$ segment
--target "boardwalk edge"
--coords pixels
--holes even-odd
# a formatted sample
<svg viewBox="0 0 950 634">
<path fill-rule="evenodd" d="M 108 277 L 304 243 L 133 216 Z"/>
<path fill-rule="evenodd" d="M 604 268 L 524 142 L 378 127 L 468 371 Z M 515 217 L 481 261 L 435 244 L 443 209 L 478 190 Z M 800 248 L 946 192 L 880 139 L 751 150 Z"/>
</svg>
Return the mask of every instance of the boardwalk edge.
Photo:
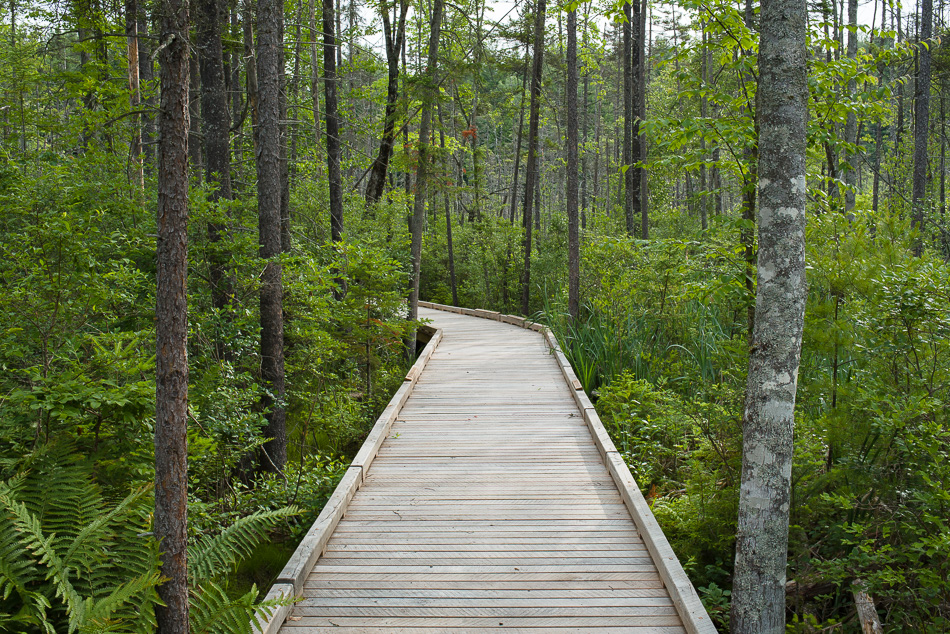
<svg viewBox="0 0 950 634">
<path fill-rule="evenodd" d="M 268 599 L 301 595 L 304 582 L 323 553 L 329 539 L 355 494 L 365 480 L 365 475 L 424 368 L 442 339 L 442 330 L 423 326 L 432 335 L 424 349 L 408 372 L 404 381 L 383 411 L 321 512 L 273 584 L 267 596 Z M 255 634 L 276 634 L 290 613 L 292 605 L 277 607 L 263 623 L 254 625 Z"/>
<path fill-rule="evenodd" d="M 566 382 L 571 389 L 575 402 L 581 411 L 595 443 L 647 548 L 674 603 L 686 629 L 691 634 L 716 634 L 717 631 L 694 588 L 647 503 L 622 457 L 616 448 L 552 332 L 546 327 L 523 318 L 488 311 L 462 308 L 426 302 L 418 302 L 422 307 L 495 320 L 533 330 L 541 333 L 556 359 Z"/>
</svg>

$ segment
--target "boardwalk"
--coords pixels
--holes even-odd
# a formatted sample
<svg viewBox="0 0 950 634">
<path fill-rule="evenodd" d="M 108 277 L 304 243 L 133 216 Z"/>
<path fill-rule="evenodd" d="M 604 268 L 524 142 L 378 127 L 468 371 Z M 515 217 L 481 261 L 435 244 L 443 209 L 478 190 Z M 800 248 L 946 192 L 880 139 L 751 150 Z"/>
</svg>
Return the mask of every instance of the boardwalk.
<svg viewBox="0 0 950 634">
<path fill-rule="evenodd" d="M 422 308 L 419 315 L 441 331 L 441 339 L 385 434 L 372 463 L 355 471 L 352 499 L 342 502 L 337 525 L 318 546 L 323 553 L 308 572 L 291 574 L 284 580 L 305 597 L 290 612 L 280 631 L 286 634 L 333 632 L 471 632 L 502 629 L 535 632 L 713 632 L 690 586 L 670 593 L 610 471 L 559 364 L 539 332 L 491 320 Z"/>
</svg>

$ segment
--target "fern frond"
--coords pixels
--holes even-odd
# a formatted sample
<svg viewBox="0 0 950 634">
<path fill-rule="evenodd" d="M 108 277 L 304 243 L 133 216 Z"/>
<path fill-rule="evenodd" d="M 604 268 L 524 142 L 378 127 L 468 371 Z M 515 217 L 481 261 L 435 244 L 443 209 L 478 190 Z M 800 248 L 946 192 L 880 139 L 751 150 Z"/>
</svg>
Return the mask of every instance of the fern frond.
<svg viewBox="0 0 950 634">
<path fill-rule="evenodd" d="M 291 605 L 296 601 L 295 596 L 255 603 L 259 593 L 255 585 L 251 590 L 237 598 L 231 599 L 221 586 L 210 581 L 204 583 L 191 594 L 190 626 L 192 634 L 251 634 L 254 623 L 261 623 L 273 609 L 280 606 Z"/>
<path fill-rule="evenodd" d="M 114 631 L 119 628 L 127 632 L 129 620 L 134 622 L 137 611 L 149 608 L 159 600 L 155 590 L 163 579 L 157 571 L 133 579 L 115 589 L 107 596 L 98 600 L 86 599 L 84 612 L 85 620 L 79 627 L 79 631 L 83 633 Z M 134 605 L 135 609 L 129 614 L 122 615 L 121 612 L 126 608 Z"/>
<path fill-rule="evenodd" d="M 217 535 L 203 537 L 188 551 L 189 571 L 193 585 L 198 585 L 205 581 L 210 580 L 231 569 L 241 560 L 249 556 L 252 552 L 266 537 L 268 532 L 278 525 L 281 521 L 299 513 L 298 509 L 293 506 L 275 510 L 261 511 L 239 519 Z"/>
<path fill-rule="evenodd" d="M 14 526 L 21 535 L 22 542 L 37 560 L 39 565 L 48 567 L 47 579 L 53 582 L 56 598 L 63 598 L 70 623 L 70 631 L 74 630 L 76 625 L 83 620 L 84 603 L 69 581 L 69 570 L 55 550 L 56 535 L 52 534 L 48 536 L 44 534 L 39 518 L 29 512 L 25 504 L 7 497 L 3 502 L 12 517 Z"/>
<path fill-rule="evenodd" d="M 99 516 L 80 530 L 70 545 L 63 557 L 64 561 L 71 563 L 79 550 L 87 550 L 103 541 L 103 533 L 119 519 L 126 520 L 130 509 L 144 498 L 151 488 L 147 485 L 139 488 L 131 493 L 109 512 Z"/>
<path fill-rule="evenodd" d="M 258 594 L 256 587 L 247 593 L 235 599 L 231 599 L 223 588 L 211 581 L 207 581 L 191 593 L 190 612 L 191 632 L 195 634 L 251 634 L 251 621 L 255 613 L 254 601 Z"/>
<path fill-rule="evenodd" d="M 14 591 L 22 597 L 28 593 L 27 587 L 40 577 L 36 572 L 36 563 L 21 540 L 20 535 L 13 521 L 9 508 L 13 501 L 12 492 L 6 483 L 0 481 L 0 530 L 0 598 L 7 599 Z"/>
</svg>

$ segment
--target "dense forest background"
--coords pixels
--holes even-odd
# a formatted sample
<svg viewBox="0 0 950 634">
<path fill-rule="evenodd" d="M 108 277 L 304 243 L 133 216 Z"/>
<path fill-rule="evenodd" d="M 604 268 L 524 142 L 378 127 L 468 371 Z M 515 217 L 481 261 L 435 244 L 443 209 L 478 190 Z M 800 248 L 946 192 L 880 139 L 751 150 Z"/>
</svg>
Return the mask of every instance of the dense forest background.
<svg viewBox="0 0 950 634">
<path fill-rule="evenodd" d="M 193 0 L 190 51 L 190 125 L 188 497 L 193 630 L 238 631 L 247 623 L 260 587 L 266 588 L 314 517 L 408 367 L 407 297 L 535 316 L 551 325 L 717 624 L 728 629 L 749 338 L 755 294 L 757 7 L 723 2 L 511 4 L 421 2 L 286 0 L 277 21 L 281 53 L 273 71 L 257 67 L 262 19 L 254 0 Z M 149 630 L 154 624 L 158 548 L 150 535 L 154 454 L 158 56 L 170 41 L 159 29 L 162 4 L 141 0 L 8 1 L 0 9 L 0 328 L 0 620 L 8 628 L 33 631 L 102 626 Z M 942 43 L 947 8 L 871 0 L 859 25 L 857 0 L 827 0 L 809 6 L 808 296 L 796 418 L 787 598 L 789 631 L 859 631 L 854 595 L 862 590 L 872 598 L 887 632 L 950 630 L 950 227 L 946 201 L 948 58 Z M 262 349 L 262 308 L 275 262 L 280 269 L 284 388 L 278 389 Z M 569 172 L 577 173 L 580 234 L 578 306 L 569 298 Z M 258 194 L 281 203 L 280 248 L 264 254 Z M 277 409 L 286 413 L 285 463 L 262 463 L 274 419 Z M 279 135 L 265 135 L 264 90 L 279 86 Z M 270 142 L 279 142 L 279 181 L 264 180 L 259 157 Z M 576 11 L 577 57 L 567 54 L 568 10 Z M 563 97 L 573 84 L 580 104 L 574 120 Z M 569 132 L 579 139 L 576 168 L 566 149 Z M 414 255 L 419 265 L 418 296 L 412 293 Z"/>
</svg>

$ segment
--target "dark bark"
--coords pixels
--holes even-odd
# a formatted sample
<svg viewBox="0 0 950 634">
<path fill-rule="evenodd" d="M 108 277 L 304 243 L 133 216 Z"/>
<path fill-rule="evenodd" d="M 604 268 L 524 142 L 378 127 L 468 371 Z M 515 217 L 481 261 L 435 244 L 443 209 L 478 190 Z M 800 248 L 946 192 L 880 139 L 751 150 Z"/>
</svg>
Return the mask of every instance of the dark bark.
<svg viewBox="0 0 950 634">
<path fill-rule="evenodd" d="M 805 273 L 806 138 L 808 90 L 806 72 L 806 4 L 804 0 L 763 0 L 761 5 L 758 102 L 759 140 L 759 243 L 755 327 L 750 356 L 743 433 L 743 460 L 732 605 L 731 627 L 734 634 L 780 634 L 784 632 L 786 567 L 793 445 L 794 411 L 806 296 Z"/>
<path fill-rule="evenodd" d="M 281 15 L 278 24 L 278 40 L 280 44 L 278 50 L 278 95 L 279 161 L 280 195 L 280 235 L 281 251 L 288 254 L 291 249 L 291 219 L 288 150 L 289 129 L 287 99 L 287 83 L 285 69 L 284 26 L 283 4 L 281 4 Z"/>
<path fill-rule="evenodd" d="M 576 10 L 569 12 L 567 18 L 567 76 L 566 80 L 567 114 L 567 194 L 568 236 L 568 250 L 569 312 L 572 319 L 578 319 L 580 304 L 579 276 L 580 258 L 579 228 L 578 171 L 578 119 L 577 96 L 579 79 L 578 72 L 576 30 Z"/>
<path fill-rule="evenodd" d="M 287 451 L 284 356 L 283 341 L 284 332 L 282 304 L 282 270 L 277 258 L 281 252 L 281 187 L 279 103 L 280 79 L 281 22 L 283 18 L 283 3 L 279 0 L 258 0 L 257 62 L 258 88 L 258 141 L 257 146 L 259 254 L 266 262 L 261 281 L 260 298 L 261 342 L 261 375 L 269 394 L 262 400 L 267 412 L 267 424 L 263 433 L 270 439 L 264 446 L 259 465 L 262 471 L 281 472 L 286 464 Z"/>
<path fill-rule="evenodd" d="M 635 172 L 634 185 L 635 189 L 634 208 L 640 210 L 641 219 L 640 238 L 645 240 L 649 238 L 649 202 L 647 184 L 647 170 L 641 165 L 646 161 L 647 155 L 646 140 L 641 128 L 641 122 L 645 120 L 646 94 L 646 28 L 647 6 L 646 0 L 639 2 L 633 0 L 633 8 L 632 17 L 637 28 L 633 51 L 633 65 L 637 88 L 635 92 L 635 117 L 633 131 L 633 154 L 640 166 L 632 168 Z"/>
<path fill-rule="evenodd" d="M 588 114 L 589 102 L 589 73 L 585 72 L 584 81 L 582 126 L 580 142 L 583 148 L 580 158 L 581 163 L 580 170 L 580 184 L 581 188 L 580 197 L 580 225 L 582 229 L 586 229 L 587 217 L 587 211 L 589 204 L 589 185 L 587 156 L 588 131 L 589 118 Z"/>
<path fill-rule="evenodd" d="M 310 0 L 309 28 L 310 34 L 311 76 L 311 101 L 314 125 L 315 157 L 319 166 L 322 156 L 323 135 L 321 121 L 319 92 L 320 80 L 320 70 L 318 46 L 318 32 L 316 24 L 316 6 L 317 0 Z"/>
<path fill-rule="evenodd" d="M 703 156 L 703 162 L 700 167 L 700 183 L 701 195 L 699 208 L 700 212 L 701 229 L 704 233 L 708 228 L 709 188 L 709 183 L 707 177 L 707 170 L 705 161 L 707 160 L 705 136 L 700 138 L 700 145 Z M 709 62 L 710 52 L 707 47 L 706 21 L 703 21 L 701 29 L 701 76 L 703 87 L 708 86 L 709 72 Z M 708 100 L 704 92 L 700 100 L 700 115 L 704 122 L 708 114 Z"/>
<path fill-rule="evenodd" d="M 524 64 L 524 69 L 522 75 L 522 86 L 519 113 L 519 119 L 514 160 L 514 166 L 510 199 L 509 221 L 514 223 L 517 208 L 519 175 L 523 134 L 523 129 L 525 105 L 525 100 L 528 71 L 528 60 L 526 52 Z"/>
<path fill-rule="evenodd" d="M 200 141 L 201 111 L 200 76 L 199 69 L 198 50 L 192 46 L 189 62 L 189 98 L 190 122 L 189 137 L 193 142 L 189 143 L 189 157 L 192 177 L 197 185 L 201 185 L 203 181 L 203 166 L 202 145 Z M 194 8 L 199 0 L 191 0 L 191 12 L 195 13 Z"/>
<path fill-rule="evenodd" d="M 855 204 L 856 172 L 854 166 L 856 155 L 854 148 L 857 143 L 857 120 L 855 112 L 851 110 L 847 115 L 844 134 L 847 146 L 845 150 L 845 164 L 843 168 L 843 180 L 846 187 L 845 192 L 845 213 L 849 221 L 853 220 L 853 211 Z M 857 22 L 858 0 L 848 0 L 848 20 L 847 57 L 851 60 L 855 60 L 857 53 Z M 856 97 L 856 81 L 852 78 L 848 83 L 848 94 L 853 104 Z"/>
<path fill-rule="evenodd" d="M 101 80 L 102 71 L 107 68 L 107 52 L 101 26 L 102 18 L 99 5 L 92 0 L 76 0 L 74 10 L 79 39 L 84 44 L 80 49 L 80 67 L 83 73 L 89 75 L 97 85 Z M 85 110 L 91 112 L 98 109 L 99 103 L 96 92 L 91 89 L 84 93 L 82 100 Z M 97 131 L 88 125 L 84 125 L 80 137 L 80 143 L 83 149 L 88 148 L 90 141 L 97 135 Z M 5 120 L 9 121 L 9 114 L 5 109 L 4 114 Z M 90 55 L 90 41 L 94 54 Z M 5 134 L 9 136 L 9 131 L 5 125 Z"/>
<path fill-rule="evenodd" d="M 538 0 L 535 10 L 534 43 L 530 100 L 528 158 L 526 172 L 523 219 L 525 232 L 523 244 L 524 264 L 522 275 L 522 312 L 527 316 L 530 306 L 530 265 L 533 227 L 532 208 L 537 188 L 538 160 L 538 144 L 541 88 L 544 48 L 544 27 L 546 7 L 546 0 Z M 540 209 L 534 211 L 539 214 Z"/>
<path fill-rule="evenodd" d="M 153 86 L 155 78 L 152 45 L 149 38 L 144 36 L 149 34 L 148 18 L 142 2 L 137 2 L 138 61 L 139 67 L 138 71 L 140 88 L 143 93 L 143 103 L 146 113 L 141 115 L 142 133 L 142 150 L 145 175 L 151 175 L 155 160 L 154 143 L 156 134 L 154 117 L 148 112 L 156 106 L 156 98 Z"/>
<path fill-rule="evenodd" d="M 133 111 L 139 110 L 141 105 L 140 73 L 139 64 L 139 40 L 138 23 L 139 13 L 138 0 L 125 0 L 125 29 L 127 40 L 127 55 L 128 85 L 130 96 L 130 106 Z M 130 142 L 130 154 L 132 169 L 132 178 L 137 198 L 143 203 L 145 193 L 142 135 L 142 120 L 141 115 L 133 115 L 133 127 L 132 138 Z"/>
<path fill-rule="evenodd" d="M 342 241 L 343 223 L 343 208 L 341 167 L 340 124 L 338 112 L 338 85 L 336 48 L 338 48 L 334 31 L 334 7 L 333 0 L 323 0 L 324 56 L 325 122 L 328 170 L 331 234 L 331 241 L 336 242 Z M 343 290 L 341 286 L 336 290 L 337 296 L 342 296 Z"/>
<path fill-rule="evenodd" d="M 412 270 L 412 286 L 409 301 L 409 320 L 418 319 L 418 307 L 420 283 L 422 236 L 424 226 L 430 156 L 430 130 L 433 105 L 438 97 L 438 86 L 436 80 L 443 9 L 443 0 L 434 0 L 431 21 L 428 49 L 428 61 L 422 78 L 421 95 L 422 102 L 418 144 L 418 161 L 413 211 L 410 222 Z M 410 355 L 415 356 L 415 337 L 411 336 Z"/>
<path fill-rule="evenodd" d="M 447 254 L 453 305 L 458 307 L 458 293 L 455 266 L 453 237 L 452 236 L 452 224 L 450 199 L 447 189 L 444 192 L 444 202 L 446 225 Z M 443 168 L 446 178 L 450 172 L 448 157 L 446 151 L 444 130 L 445 124 L 442 114 L 441 103 L 438 109 L 440 124 L 439 134 L 440 136 L 440 144 L 443 154 Z"/>
<path fill-rule="evenodd" d="M 754 235 L 755 220 L 756 190 L 758 175 L 758 152 L 757 141 L 753 141 L 744 151 L 746 170 L 743 174 L 743 200 L 742 217 L 744 224 L 740 231 L 740 243 L 743 248 L 746 266 L 745 284 L 748 304 L 747 313 L 747 335 L 750 346 L 752 342 L 755 318 L 754 287 L 754 279 L 756 259 Z M 746 0 L 744 16 L 745 25 L 751 30 L 754 26 L 754 12 L 751 0 Z M 754 102 L 750 101 L 746 105 L 747 110 L 751 113 L 756 137 L 758 136 L 758 115 Z M 754 80 L 749 74 L 743 74 L 743 82 L 750 86 Z"/>
<path fill-rule="evenodd" d="M 381 6 L 388 68 L 387 93 L 383 133 L 378 153 L 373 163 L 366 189 L 365 197 L 368 205 L 372 206 L 381 198 L 384 190 L 388 166 L 392 155 L 395 138 L 395 125 L 399 95 L 399 57 L 405 35 L 406 17 L 410 3 L 400 0 L 395 37 L 387 8 L 384 2 Z"/>
<path fill-rule="evenodd" d="M 251 0 L 244 0 L 243 38 L 244 54 L 246 61 L 246 82 L 247 108 L 251 116 L 252 132 L 252 141 L 255 151 L 255 156 L 257 155 L 259 128 L 259 106 L 258 67 L 253 35 L 254 13 L 251 6 Z"/>
<path fill-rule="evenodd" d="M 157 590 L 164 605 L 155 607 L 159 634 L 183 634 L 188 632 L 187 523 L 187 404 L 188 382 L 187 341 L 187 265 L 189 81 L 189 16 L 187 0 L 167 0 L 160 5 L 162 48 L 159 54 L 161 90 L 159 117 L 160 146 L 158 173 L 157 232 L 156 355 L 155 492 L 154 533 L 161 546 L 161 576 L 166 579 Z"/>
<path fill-rule="evenodd" d="M 202 120 L 205 154 L 206 178 L 214 187 L 211 197 L 212 202 L 233 199 L 232 190 L 229 133 L 231 124 L 228 108 L 223 56 L 222 35 L 222 25 L 227 15 L 227 4 L 221 0 L 198 0 L 196 16 L 201 78 Z M 212 303 L 220 318 L 224 320 L 232 291 L 227 269 L 229 258 L 220 244 L 228 229 L 225 224 L 211 221 L 207 228 L 210 247 L 209 257 Z M 220 332 L 215 335 L 215 349 L 218 359 L 226 357 L 227 346 L 223 336 Z"/>
<path fill-rule="evenodd" d="M 933 5 L 932 0 L 921 0 L 919 43 L 917 54 L 918 68 L 915 86 L 914 115 L 914 154 L 912 199 L 913 203 L 912 225 L 919 232 L 914 247 L 914 255 L 921 256 L 923 249 L 923 229 L 926 201 L 930 107 L 931 59 Z"/>
<path fill-rule="evenodd" d="M 627 234 L 631 237 L 636 237 L 635 210 L 635 181 L 639 174 L 632 166 L 636 161 L 633 151 L 634 107 L 634 86 L 635 80 L 632 51 L 633 47 L 633 13 L 630 2 L 625 2 L 623 6 L 624 18 L 623 27 L 623 104 L 624 118 L 623 151 L 624 210 Z"/>
</svg>

